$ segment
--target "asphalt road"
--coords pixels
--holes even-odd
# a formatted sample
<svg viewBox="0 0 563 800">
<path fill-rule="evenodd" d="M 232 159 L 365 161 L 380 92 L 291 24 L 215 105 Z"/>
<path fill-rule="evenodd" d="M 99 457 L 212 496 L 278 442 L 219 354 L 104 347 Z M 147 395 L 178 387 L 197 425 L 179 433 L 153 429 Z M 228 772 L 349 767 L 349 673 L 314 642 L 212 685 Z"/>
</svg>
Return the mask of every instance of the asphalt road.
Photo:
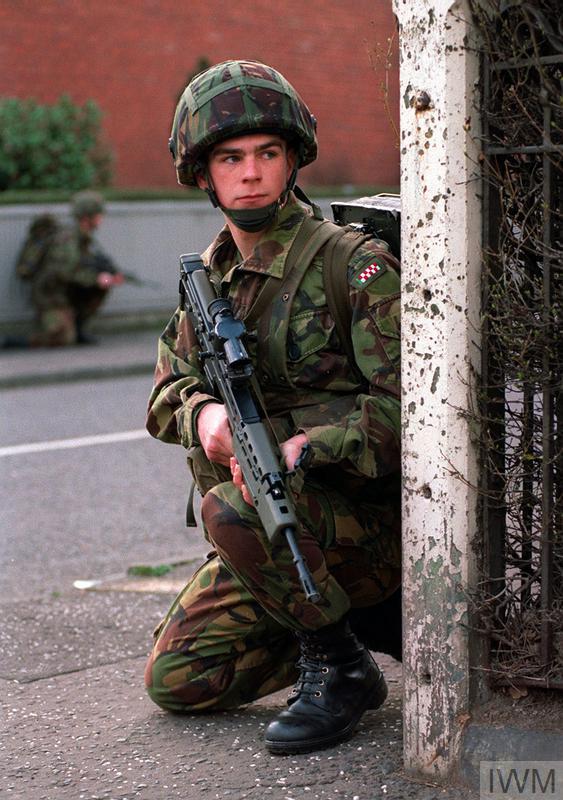
<svg viewBox="0 0 563 800">
<path fill-rule="evenodd" d="M 5 390 L 0 395 L 0 500 L 2 533 L 0 539 L 0 602 L 63 593 L 78 579 L 97 579 L 124 573 L 132 564 L 165 562 L 178 557 L 193 557 L 208 550 L 199 533 L 185 528 L 184 521 L 188 476 L 184 448 L 163 444 L 143 434 L 145 412 L 152 376 L 61 384 Z"/>
</svg>

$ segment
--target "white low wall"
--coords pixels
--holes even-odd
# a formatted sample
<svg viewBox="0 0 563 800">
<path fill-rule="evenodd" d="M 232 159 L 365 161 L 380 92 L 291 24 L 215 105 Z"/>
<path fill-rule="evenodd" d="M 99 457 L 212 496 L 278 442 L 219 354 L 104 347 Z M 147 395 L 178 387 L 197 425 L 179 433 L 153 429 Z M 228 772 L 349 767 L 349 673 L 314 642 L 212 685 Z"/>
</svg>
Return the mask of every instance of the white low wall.
<svg viewBox="0 0 563 800">
<path fill-rule="evenodd" d="M 138 316 L 160 313 L 165 316 L 176 307 L 178 296 L 179 255 L 188 252 L 202 252 L 222 226 L 222 215 L 206 200 L 196 201 L 121 202 L 111 202 L 107 204 L 105 217 L 98 233 L 98 241 L 124 271 L 133 272 L 141 278 L 158 283 L 156 287 L 138 287 L 126 284 L 113 290 L 101 312 L 100 317 Z M 31 320 L 33 313 L 27 299 L 27 288 L 14 274 L 15 261 L 31 220 L 39 214 L 49 212 L 64 220 L 68 218 L 68 206 L 60 204 L 34 204 L 0 207 L 0 325 Z M 318 202 L 325 214 L 331 219 L 330 200 Z"/>
</svg>

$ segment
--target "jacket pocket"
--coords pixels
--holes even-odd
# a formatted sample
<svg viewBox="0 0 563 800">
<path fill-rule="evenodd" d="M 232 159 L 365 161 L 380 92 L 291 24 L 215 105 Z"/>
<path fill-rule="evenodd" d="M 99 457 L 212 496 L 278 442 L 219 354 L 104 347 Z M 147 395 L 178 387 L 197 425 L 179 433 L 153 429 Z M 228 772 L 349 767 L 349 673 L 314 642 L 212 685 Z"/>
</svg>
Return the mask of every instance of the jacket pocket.
<svg viewBox="0 0 563 800">
<path fill-rule="evenodd" d="M 322 350 L 328 350 L 335 326 L 328 309 L 313 309 L 301 312 L 291 317 L 289 327 L 287 339 L 287 357 L 289 362 L 297 363 Z"/>
<path fill-rule="evenodd" d="M 390 367 L 398 374 L 400 369 L 400 337 L 401 333 L 400 324 L 400 292 L 382 299 L 369 308 L 369 315 L 377 331 L 381 350 Z"/>
</svg>

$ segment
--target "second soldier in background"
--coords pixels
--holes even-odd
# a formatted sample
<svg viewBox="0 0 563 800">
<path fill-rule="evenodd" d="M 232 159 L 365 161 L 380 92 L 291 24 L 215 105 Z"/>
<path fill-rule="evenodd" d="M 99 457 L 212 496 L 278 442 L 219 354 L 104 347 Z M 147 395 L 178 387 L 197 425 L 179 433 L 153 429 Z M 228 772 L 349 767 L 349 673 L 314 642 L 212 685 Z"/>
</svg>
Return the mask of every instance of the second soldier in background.
<svg viewBox="0 0 563 800">
<path fill-rule="evenodd" d="M 30 287 L 30 298 L 36 317 L 34 330 L 27 339 L 9 337 L 4 346 L 56 347 L 74 344 L 90 344 L 94 342 L 87 329 L 87 325 L 105 300 L 112 287 L 123 283 L 124 277 L 106 254 L 101 251 L 94 237 L 104 214 L 104 200 L 97 192 L 85 191 L 74 195 L 71 205 L 73 224 L 63 226 L 50 214 L 35 220 L 30 229 L 30 233 L 19 255 L 16 272 Z"/>
</svg>

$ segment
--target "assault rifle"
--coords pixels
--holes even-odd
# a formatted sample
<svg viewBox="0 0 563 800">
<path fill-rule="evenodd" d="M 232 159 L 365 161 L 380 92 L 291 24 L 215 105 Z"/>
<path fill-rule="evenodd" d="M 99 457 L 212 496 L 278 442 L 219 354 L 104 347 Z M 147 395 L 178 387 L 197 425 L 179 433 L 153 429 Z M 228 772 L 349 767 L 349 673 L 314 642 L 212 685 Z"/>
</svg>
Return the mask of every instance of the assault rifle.
<svg viewBox="0 0 563 800">
<path fill-rule="evenodd" d="M 81 256 L 80 265 L 96 273 L 107 272 L 113 275 L 120 274 L 126 283 L 129 283 L 135 286 L 157 288 L 161 285 L 156 282 L 139 278 L 135 273 L 123 271 L 117 267 L 111 258 L 98 248 Z"/>
<path fill-rule="evenodd" d="M 291 493 L 286 485 L 280 464 L 280 454 L 263 405 L 253 368 L 243 340 L 246 334 L 244 323 L 234 317 L 229 299 L 218 298 L 199 254 L 193 253 L 180 256 L 180 308 L 187 309 L 199 341 L 201 364 L 210 387 L 223 401 L 233 436 L 233 450 L 264 529 L 270 541 L 278 534 L 284 534 L 292 554 L 307 600 L 318 603 L 320 596 L 305 560 L 299 549 L 295 538 L 299 525 Z"/>
</svg>

